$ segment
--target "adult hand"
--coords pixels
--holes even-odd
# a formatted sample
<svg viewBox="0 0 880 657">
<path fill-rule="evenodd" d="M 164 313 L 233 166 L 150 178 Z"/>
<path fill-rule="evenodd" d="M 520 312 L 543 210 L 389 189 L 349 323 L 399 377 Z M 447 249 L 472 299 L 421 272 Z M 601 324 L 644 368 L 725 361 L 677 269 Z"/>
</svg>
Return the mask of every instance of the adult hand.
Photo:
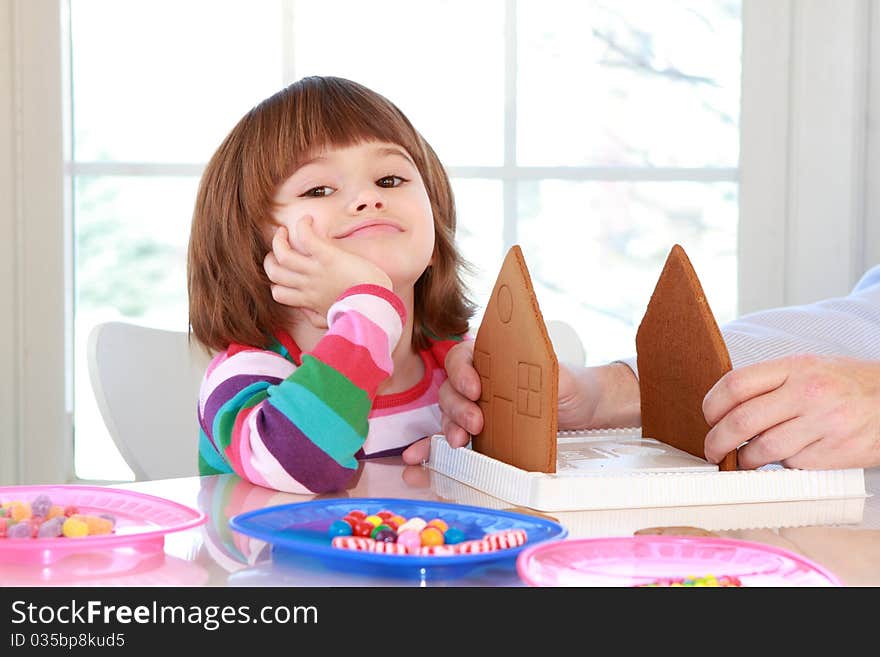
<svg viewBox="0 0 880 657">
<path fill-rule="evenodd" d="M 320 328 L 327 328 L 326 317 L 329 308 L 342 292 L 356 284 L 376 284 L 391 290 L 392 283 L 388 275 L 372 262 L 337 247 L 331 240 L 321 237 L 314 232 L 312 218 L 307 215 L 297 223 L 294 239 L 289 240 L 287 228 L 283 226 L 277 228 L 272 240 L 272 249 L 264 259 L 264 268 L 270 280 L 273 298 L 282 305 L 303 309 L 312 324 Z"/>
<path fill-rule="evenodd" d="M 559 429 L 600 428 L 637 426 L 639 421 L 639 384 L 629 367 L 620 363 L 596 367 L 574 368 L 560 364 L 558 386 L 558 409 L 557 424 Z M 439 391 L 439 403 L 442 415 L 441 429 L 451 447 L 463 447 L 469 442 L 471 435 L 478 434 L 483 426 L 482 412 L 477 402 L 481 393 L 480 378 L 473 365 L 474 340 L 467 340 L 453 347 L 446 356 L 445 365 L 447 376 Z"/>
<path fill-rule="evenodd" d="M 703 403 L 703 412 L 711 428 L 705 439 L 705 453 L 708 461 L 717 462 L 730 451 L 739 447 L 738 458 L 740 467 L 748 469 L 779 461 L 786 467 L 808 469 L 831 469 L 880 465 L 880 362 L 838 357 L 795 355 L 751 365 L 728 372 L 708 391 Z"/>
</svg>

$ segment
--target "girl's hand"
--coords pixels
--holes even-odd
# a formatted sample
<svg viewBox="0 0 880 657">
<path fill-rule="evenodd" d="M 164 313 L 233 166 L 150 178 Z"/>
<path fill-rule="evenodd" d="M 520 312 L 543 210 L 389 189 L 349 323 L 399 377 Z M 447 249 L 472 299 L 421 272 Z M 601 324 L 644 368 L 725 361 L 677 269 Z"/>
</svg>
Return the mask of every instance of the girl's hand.
<svg viewBox="0 0 880 657">
<path fill-rule="evenodd" d="M 880 362 L 810 355 L 796 355 L 755 364 L 727 372 L 708 392 L 703 403 L 703 412 L 710 427 L 705 442 L 706 459 L 716 462 L 728 452 L 739 447 L 738 460 L 741 468 L 756 468 L 772 462 L 781 462 L 785 467 L 811 469 L 830 469 L 880 466 Z"/>
<path fill-rule="evenodd" d="M 386 273 L 370 261 L 341 249 L 330 240 L 319 236 L 313 231 L 312 217 L 306 216 L 297 223 L 295 239 L 289 241 L 287 228 L 283 226 L 277 228 L 272 241 L 272 249 L 264 258 L 264 268 L 272 284 L 271 289 L 273 298 L 281 304 L 302 309 L 315 327 L 327 328 L 326 318 L 328 309 L 344 291 L 357 284 L 376 284 L 392 290 L 392 282 Z"/>
</svg>

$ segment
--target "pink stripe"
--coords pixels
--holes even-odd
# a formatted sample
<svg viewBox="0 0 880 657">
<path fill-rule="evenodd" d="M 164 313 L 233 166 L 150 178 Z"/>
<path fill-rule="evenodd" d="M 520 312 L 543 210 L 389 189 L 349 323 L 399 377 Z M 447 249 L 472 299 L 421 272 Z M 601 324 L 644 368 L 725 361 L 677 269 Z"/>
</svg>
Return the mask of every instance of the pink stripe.
<svg viewBox="0 0 880 657">
<path fill-rule="evenodd" d="M 341 294 L 336 301 L 360 294 L 368 294 L 380 297 L 393 306 L 401 320 L 401 324 L 406 324 L 406 310 L 404 305 L 400 298 L 392 291 L 380 286 L 372 284 L 360 284 L 352 287 Z"/>
<path fill-rule="evenodd" d="M 220 352 L 210 361 L 206 369 L 205 373 L 204 378 L 207 379 L 217 366 L 218 366 L 228 358 L 227 352 Z"/>
<path fill-rule="evenodd" d="M 438 369 L 433 372 L 432 382 L 421 396 L 406 405 L 401 405 L 385 408 L 374 408 L 368 417 L 373 418 L 377 418 L 389 415 L 394 415 L 403 412 L 431 405 L 439 402 L 439 387 L 446 378 L 446 374 L 444 370 Z"/>
<path fill-rule="evenodd" d="M 253 454 L 250 447 L 251 433 L 251 421 L 256 418 L 256 414 L 266 402 L 265 399 L 251 409 L 247 419 L 242 423 L 240 435 L 233 438 L 238 440 L 241 470 L 236 470 L 243 472 L 246 478 L 253 483 L 267 487 L 271 487 L 261 473 L 253 468 L 251 464 L 253 460 Z M 256 439 L 262 442 L 257 431 Z"/>
<path fill-rule="evenodd" d="M 389 372 L 377 367 L 374 363 L 368 350 L 363 345 L 354 345 L 349 341 L 341 336 L 335 335 L 325 335 L 315 349 L 312 355 L 345 376 L 355 385 L 365 391 L 371 398 L 375 396 L 378 386 L 389 378 Z"/>
<path fill-rule="evenodd" d="M 393 370 L 393 365 L 389 351 L 388 336 L 378 325 L 362 314 L 353 310 L 349 310 L 341 317 L 336 320 L 328 332 L 344 338 L 353 344 L 365 347 L 369 352 L 371 358 L 376 365 L 390 375 Z"/>
</svg>

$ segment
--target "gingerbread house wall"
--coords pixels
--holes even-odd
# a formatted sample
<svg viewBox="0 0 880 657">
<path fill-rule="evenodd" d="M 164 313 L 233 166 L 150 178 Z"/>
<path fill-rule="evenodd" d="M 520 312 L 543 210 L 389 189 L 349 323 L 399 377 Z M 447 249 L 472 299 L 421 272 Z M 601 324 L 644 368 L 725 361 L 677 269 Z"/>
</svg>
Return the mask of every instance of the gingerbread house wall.
<svg viewBox="0 0 880 657">
<path fill-rule="evenodd" d="M 484 418 L 484 429 L 473 440 L 474 450 L 529 471 L 556 472 L 556 418 L 558 363 L 534 294 L 530 278 L 519 248 L 514 246 L 502 266 L 477 336 L 474 355 L 475 368 L 481 376 L 482 392 L 479 402 Z"/>
</svg>

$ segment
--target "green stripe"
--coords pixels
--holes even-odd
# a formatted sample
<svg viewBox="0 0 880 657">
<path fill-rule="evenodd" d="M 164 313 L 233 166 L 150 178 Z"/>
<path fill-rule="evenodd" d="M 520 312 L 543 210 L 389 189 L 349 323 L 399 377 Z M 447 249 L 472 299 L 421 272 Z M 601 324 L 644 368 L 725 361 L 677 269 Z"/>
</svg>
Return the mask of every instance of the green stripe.
<svg viewBox="0 0 880 657">
<path fill-rule="evenodd" d="M 198 463 L 200 475 L 204 475 L 223 474 L 233 472 L 231 467 L 216 451 L 204 431 L 200 429 Z"/>
<path fill-rule="evenodd" d="M 342 420 L 349 424 L 354 431 L 366 437 L 367 419 L 372 405 L 367 392 L 354 384 L 349 378 L 325 363 L 310 355 L 304 355 L 302 366 L 295 371 L 288 380 L 292 380 L 306 388 L 326 405 Z"/>
<path fill-rule="evenodd" d="M 365 440 L 368 426 L 365 416 L 362 423 L 363 429 L 362 433 L 358 433 L 319 398 L 298 383 L 289 379 L 281 384 L 270 389 L 269 403 L 294 422 L 302 432 L 315 444 L 343 467 L 354 469 L 358 466 L 354 455 L 362 446 Z"/>
<path fill-rule="evenodd" d="M 266 397 L 266 389 L 270 384 L 264 381 L 258 381 L 242 389 L 233 397 L 221 406 L 214 418 L 213 425 L 213 434 L 214 440 L 221 449 L 225 450 L 230 445 L 232 432 L 236 418 L 241 411 L 255 406 Z"/>
</svg>

